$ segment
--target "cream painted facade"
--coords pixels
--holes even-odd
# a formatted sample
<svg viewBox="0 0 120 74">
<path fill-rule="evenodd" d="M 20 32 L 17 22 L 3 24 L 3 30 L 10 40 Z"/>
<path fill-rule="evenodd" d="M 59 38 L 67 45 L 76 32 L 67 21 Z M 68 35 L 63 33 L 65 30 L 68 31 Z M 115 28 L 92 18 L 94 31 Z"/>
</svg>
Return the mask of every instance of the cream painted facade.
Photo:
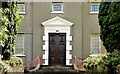
<svg viewBox="0 0 120 74">
<path fill-rule="evenodd" d="M 81 2 L 63 2 L 63 13 L 53 13 L 52 10 L 52 2 L 25 2 L 25 14 L 19 14 L 24 16 L 24 18 L 22 20 L 21 24 L 19 27 L 19 33 L 17 34 L 23 34 L 24 36 L 24 55 L 15 55 L 13 56 L 18 56 L 22 58 L 26 66 L 27 61 L 30 61 L 34 59 L 38 56 L 40 56 L 41 64 L 42 65 L 49 65 L 49 33 L 65 33 L 66 35 L 66 46 L 65 50 L 66 54 L 66 64 L 64 65 L 68 65 L 70 66 L 74 64 L 74 56 L 78 56 L 87 57 L 91 55 L 91 35 L 94 34 L 99 34 L 100 32 L 100 27 L 98 23 L 98 12 L 94 13 L 91 12 L 91 4 L 93 3 Z M 103 47 L 101 40 L 100 42 L 100 46 L 99 53 L 103 53 L 105 52 L 104 45 Z"/>
</svg>

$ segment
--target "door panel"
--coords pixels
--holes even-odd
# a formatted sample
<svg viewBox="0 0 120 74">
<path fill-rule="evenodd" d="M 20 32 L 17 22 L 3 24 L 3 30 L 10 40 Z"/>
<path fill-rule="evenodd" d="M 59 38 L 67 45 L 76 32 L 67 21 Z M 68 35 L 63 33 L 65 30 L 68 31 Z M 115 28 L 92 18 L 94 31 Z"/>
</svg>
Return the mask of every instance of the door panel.
<svg viewBox="0 0 120 74">
<path fill-rule="evenodd" d="M 49 36 L 49 64 L 52 65 L 65 65 L 66 59 L 66 34 L 64 33 L 50 33 Z"/>
</svg>

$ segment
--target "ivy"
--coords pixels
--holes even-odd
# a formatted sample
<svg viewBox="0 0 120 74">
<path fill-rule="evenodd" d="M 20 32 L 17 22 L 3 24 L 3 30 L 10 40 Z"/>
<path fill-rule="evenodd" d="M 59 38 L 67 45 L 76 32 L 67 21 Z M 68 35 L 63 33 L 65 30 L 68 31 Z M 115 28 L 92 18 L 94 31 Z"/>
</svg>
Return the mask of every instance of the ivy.
<svg viewBox="0 0 120 74">
<path fill-rule="evenodd" d="M 2 26 L 0 34 L 0 39 L 1 37 L 0 42 L 1 42 L 0 45 L 2 45 L 2 50 L 3 60 L 9 60 L 11 56 L 13 51 L 14 51 L 15 47 L 16 38 L 18 30 L 18 26 L 19 26 L 22 19 L 22 16 L 19 16 L 19 9 L 17 5 L 17 1 L 13 1 L 15 2 L 7 2 L 7 7 L 4 7 L 0 9 L 1 13 L 2 13 L 2 17 L 0 19 L 1 23 L 2 21 Z"/>
<path fill-rule="evenodd" d="M 99 18 L 99 24 L 101 28 L 100 33 L 101 33 L 101 37 L 100 35 L 102 42 L 103 40 L 103 44 L 105 48 L 106 48 L 108 52 L 112 52 L 116 49 L 120 50 L 120 46 L 119 48 L 120 42 L 120 2 L 101 2 L 99 10 L 98 20 Z"/>
</svg>

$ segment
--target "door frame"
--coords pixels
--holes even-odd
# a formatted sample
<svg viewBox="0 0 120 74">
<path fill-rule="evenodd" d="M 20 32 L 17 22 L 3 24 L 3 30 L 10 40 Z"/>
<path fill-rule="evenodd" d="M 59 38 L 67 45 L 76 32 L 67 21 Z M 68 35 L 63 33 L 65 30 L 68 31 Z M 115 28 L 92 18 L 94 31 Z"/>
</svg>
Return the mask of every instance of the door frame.
<svg viewBox="0 0 120 74">
<path fill-rule="evenodd" d="M 71 63 L 72 57 L 72 52 L 71 54 L 72 48 L 72 44 L 71 46 L 72 38 L 70 31 L 71 33 L 71 27 L 73 24 L 73 23 L 69 21 L 58 16 L 57 16 L 55 17 L 54 17 L 46 21 L 42 22 L 42 23 L 44 30 L 43 39 L 43 43 L 44 43 L 42 47 L 43 47 L 43 51 L 42 60 L 45 61 L 41 64 L 44 65 L 49 65 L 48 61 L 49 59 L 49 33 L 66 33 L 66 64 L 64 65 L 70 66 L 74 64 Z"/>
<path fill-rule="evenodd" d="M 64 53 L 65 51 L 64 62 L 64 66 L 66 66 L 66 33 L 48 33 L 49 35 L 48 34 L 49 38 L 49 43 L 48 41 L 49 45 L 48 43 L 49 47 L 49 49 L 47 50 L 49 50 L 48 53 L 49 51 L 49 55 L 47 56 L 49 56 L 48 61 L 49 66 L 50 64 L 50 34 L 65 34 L 65 48 Z"/>
</svg>

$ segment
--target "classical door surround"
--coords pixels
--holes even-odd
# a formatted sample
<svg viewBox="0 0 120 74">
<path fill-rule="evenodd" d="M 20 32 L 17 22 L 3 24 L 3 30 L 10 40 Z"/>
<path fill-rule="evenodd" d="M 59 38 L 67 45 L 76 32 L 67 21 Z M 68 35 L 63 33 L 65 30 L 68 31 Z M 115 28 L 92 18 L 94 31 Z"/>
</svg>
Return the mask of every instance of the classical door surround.
<svg viewBox="0 0 120 74">
<path fill-rule="evenodd" d="M 66 65 L 72 65 L 70 62 L 70 61 L 72 58 L 72 54 L 70 54 L 70 52 L 72 49 L 72 45 L 70 45 L 70 41 L 72 41 L 72 36 L 70 36 L 70 28 L 73 24 L 73 23 L 66 20 L 60 17 L 57 16 L 44 22 L 42 22 L 42 24 L 44 27 L 44 33 L 43 40 L 45 43 L 45 45 L 43 45 L 43 51 L 45 51 L 45 53 L 43 55 L 43 60 L 46 61 L 42 64 L 45 65 L 49 65 L 49 33 L 66 33 Z"/>
</svg>

